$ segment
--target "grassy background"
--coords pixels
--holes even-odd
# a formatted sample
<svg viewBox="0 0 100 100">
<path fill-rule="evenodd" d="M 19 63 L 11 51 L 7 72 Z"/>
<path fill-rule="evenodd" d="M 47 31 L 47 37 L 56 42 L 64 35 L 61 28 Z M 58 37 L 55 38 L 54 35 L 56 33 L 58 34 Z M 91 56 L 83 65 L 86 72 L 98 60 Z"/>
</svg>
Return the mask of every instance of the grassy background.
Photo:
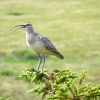
<svg viewBox="0 0 100 100">
<path fill-rule="evenodd" d="M 69 68 L 73 71 L 75 72 L 79 72 L 84 69 L 85 69 L 88 75 L 87 80 L 88 81 L 93 83 L 94 84 L 100 83 L 100 27 L 100 1 L 98 0 L 25 0 L 0 0 L 0 95 L 6 97 L 4 98 L 9 97 L 13 100 L 36 100 L 36 99 L 40 100 L 41 99 L 37 96 L 33 96 L 29 94 L 26 93 L 26 90 L 32 86 L 32 85 L 25 82 L 19 79 L 18 76 L 21 72 L 21 71 L 33 66 L 36 68 L 37 62 L 38 64 L 38 59 L 36 54 L 31 52 L 27 47 L 25 41 L 25 34 L 24 30 L 19 30 L 13 33 L 9 31 L 13 26 L 27 22 L 31 22 L 37 32 L 48 37 L 53 41 L 56 46 L 63 54 L 65 58 L 64 60 L 59 60 L 58 58 L 54 57 L 47 57 L 45 67 L 45 69 L 51 70 L 56 69 L 62 69 Z"/>
</svg>

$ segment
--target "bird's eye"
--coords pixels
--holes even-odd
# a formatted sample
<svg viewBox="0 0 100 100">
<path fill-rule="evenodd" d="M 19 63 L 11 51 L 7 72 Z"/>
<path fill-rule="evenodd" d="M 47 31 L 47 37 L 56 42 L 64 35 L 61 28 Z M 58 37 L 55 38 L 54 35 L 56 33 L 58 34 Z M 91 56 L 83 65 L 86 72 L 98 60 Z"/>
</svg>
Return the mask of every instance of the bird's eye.
<svg viewBox="0 0 100 100">
<path fill-rule="evenodd" d="M 29 26 L 31 24 L 26 24 L 26 26 Z"/>
</svg>

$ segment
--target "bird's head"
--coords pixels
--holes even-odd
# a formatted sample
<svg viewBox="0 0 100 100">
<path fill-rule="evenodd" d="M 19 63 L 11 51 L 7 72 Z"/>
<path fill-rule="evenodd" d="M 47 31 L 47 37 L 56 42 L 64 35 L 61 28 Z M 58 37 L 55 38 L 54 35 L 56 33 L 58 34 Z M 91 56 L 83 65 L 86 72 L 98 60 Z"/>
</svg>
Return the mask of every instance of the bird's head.
<svg viewBox="0 0 100 100">
<path fill-rule="evenodd" d="M 12 28 L 11 31 L 15 31 L 15 30 L 23 28 L 23 29 L 28 30 L 33 30 L 32 24 L 28 22 L 27 23 L 20 25 L 18 25 Z"/>
</svg>

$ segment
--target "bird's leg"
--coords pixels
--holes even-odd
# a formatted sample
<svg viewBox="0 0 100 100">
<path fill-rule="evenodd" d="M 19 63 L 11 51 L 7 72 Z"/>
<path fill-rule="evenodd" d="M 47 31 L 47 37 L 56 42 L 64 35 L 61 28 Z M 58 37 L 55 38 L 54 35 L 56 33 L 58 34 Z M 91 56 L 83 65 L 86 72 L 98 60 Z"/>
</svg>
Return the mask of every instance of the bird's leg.
<svg viewBox="0 0 100 100">
<path fill-rule="evenodd" d="M 38 72 L 42 61 L 42 57 L 38 52 L 39 58 L 38 70 L 37 70 Z"/>
<path fill-rule="evenodd" d="M 43 54 L 42 59 L 42 72 L 43 74 L 43 70 L 45 61 L 45 56 Z"/>
</svg>

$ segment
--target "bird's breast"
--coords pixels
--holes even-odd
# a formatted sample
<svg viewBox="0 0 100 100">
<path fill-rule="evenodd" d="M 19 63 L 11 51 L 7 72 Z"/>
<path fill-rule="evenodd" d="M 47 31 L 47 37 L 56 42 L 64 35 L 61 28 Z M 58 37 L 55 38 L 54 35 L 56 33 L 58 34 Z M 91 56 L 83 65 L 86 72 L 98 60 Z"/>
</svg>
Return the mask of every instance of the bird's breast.
<svg viewBox="0 0 100 100">
<path fill-rule="evenodd" d="M 43 50 L 44 48 L 43 44 L 41 42 L 34 39 L 27 39 L 26 42 L 28 47 L 29 47 L 34 50 L 38 52 L 39 50 L 39 52 Z"/>
<path fill-rule="evenodd" d="M 34 35 L 26 32 L 26 43 L 29 48 L 31 45 L 32 44 L 34 44 L 35 40 L 33 36 Z"/>
<path fill-rule="evenodd" d="M 40 53 L 45 54 L 50 54 L 51 56 L 52 52 L 46 49 L 44 45 L 43 41 L 40 41 L 42 40 L 38 37 L 27 36 L 26 39 L 27 46 L 31 48 L 33 50 Z"/>
<path fill-rule="evenodd" d="M 28 40 L 27 43 L 28 47 L 29 47 L 33 50 L 40 53 L 45 54 L 51 54 L 53 53 L 47 50 L 46 49 L 43 44 L 44 43 L 42 43 L 39 41 L 34 41 Z"/>
</svg>

